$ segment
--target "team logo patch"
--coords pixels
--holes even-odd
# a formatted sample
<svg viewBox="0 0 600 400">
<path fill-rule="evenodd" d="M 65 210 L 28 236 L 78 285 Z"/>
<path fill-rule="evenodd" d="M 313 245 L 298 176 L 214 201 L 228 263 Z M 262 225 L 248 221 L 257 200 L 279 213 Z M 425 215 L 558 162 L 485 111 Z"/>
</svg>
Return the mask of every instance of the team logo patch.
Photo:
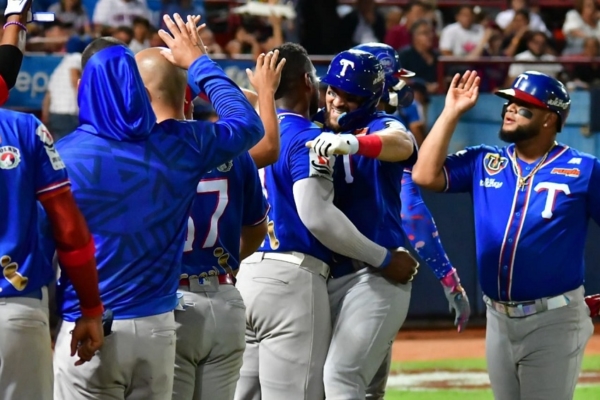
<svg viewBox="0 0 600 400">
<path fill-rule="evenodd" d="M 484 157 L 483 164 L 484 162 L 484 167 L 486 171 L 489 175 L 494 175 L 498 173 L 505 168 L 508 164 L 508 158 L 502 157 L 498 154 L 494 153 L 489 153 Z"/>
<path fill-rule="evenodd" d="M 551 174 L 563 175 L 568 177 L 572 177 L 575 178 L 580 176 L 580 170 L 577 168 L 554 168 L 551 170 Z"/>
<path fill-rule="evenodd" d="M 217 170 L 220 172 L 229 172 L 233 166 L 233 161 L 231 160 L 226 163 L 221 165 L 217 167 Z"/>
<path fill-rule="evenodd" d="M 19 164 L 21 159 L 20 152 L 18 148 L 11 146 L 4 146 L 0 148 L 0 169 L 12 169 L 16 168 Z"/>
</svg>

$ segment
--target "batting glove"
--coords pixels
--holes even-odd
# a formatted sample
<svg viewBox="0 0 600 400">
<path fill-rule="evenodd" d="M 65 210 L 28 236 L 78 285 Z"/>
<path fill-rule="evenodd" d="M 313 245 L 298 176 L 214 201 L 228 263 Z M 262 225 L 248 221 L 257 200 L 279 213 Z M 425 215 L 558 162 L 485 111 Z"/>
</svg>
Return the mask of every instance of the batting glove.
<svg viewBox="0 0 600 400">
<path fill-rule="evenodd" d="M 470 305 L 467 294 L 461 285 L 460 280 L 454 267 L 441 281 L 444 291 L 446 297 L 449 302 L 449 306 L 450 312 L 455 311 L 455 320 L 454 325 L 457 326 L 457 331 L 460 333 L 465 329 L 470 316 Z"/>
<path fill-rule="evenodd" d="M 306 143 L 306 146 L 312 148 L 318 156 L 328 157 L 334 155 L 341 155 L 354 154 L 358 152 L 359 146 L 357 138 L 351 134 L 342 134 L 340 135 L 326 132 L 321 134 L 313 140 Z"/>
<path fill-rule="evenodd" d="M 585 297 L 585 301 L 587 305 L 590 310 L 590 317 L 597 317 L 600 313 L 600 294 L 595 294 L 597 295 L 593 295 Z"/>
</svg>

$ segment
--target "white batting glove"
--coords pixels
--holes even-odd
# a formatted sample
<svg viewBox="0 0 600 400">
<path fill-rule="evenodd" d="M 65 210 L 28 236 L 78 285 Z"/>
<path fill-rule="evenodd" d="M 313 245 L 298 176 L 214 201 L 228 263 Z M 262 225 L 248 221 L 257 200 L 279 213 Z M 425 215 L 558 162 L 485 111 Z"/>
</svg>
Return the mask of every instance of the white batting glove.
<svg viewBox="0 0 600 400">
<path fill-rule="evenodd" d="M 29 1 L 27 0 L 8 0 L 6 8 L 3 16 L 7 17 L 11 15 L 19 14 L 23 13 L 24 9 L 28 6 Z"/>
<path fill-rule="evenodd" d="M 306 143 L 306 147 L 312 148 L 318 156 L 328 157 L 334 155 L 341 155 L 354 154 L 358 151 L 359 145 L 357 138 L 351 134 L 337 134 L 325 132 L 320 134 L 318 137 L 313 140 Z"/>
<path fill-rule="evenodd" d="M 459 333 L 465 329 L 470 317 L 470 305 L 468 297 L 460 282 L 458 275 L 454 267 L 451 272 L 445 277 L 441 281 L 444 291 L 446 297 L 449 302 L 449 306 L 450 312 L 455 311 L 455 321 L 454 323 Z"/>
</svg>

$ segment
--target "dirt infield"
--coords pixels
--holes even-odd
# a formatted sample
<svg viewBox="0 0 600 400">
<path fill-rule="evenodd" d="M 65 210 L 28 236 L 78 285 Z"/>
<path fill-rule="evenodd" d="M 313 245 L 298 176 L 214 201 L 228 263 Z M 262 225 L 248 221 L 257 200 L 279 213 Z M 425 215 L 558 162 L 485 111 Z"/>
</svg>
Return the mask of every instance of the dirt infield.
<svg viewBox="0 0 600 400">
<path fill-rule="evenodd" d="M 485 329 L 468 329 L 459 335 L 455 330 L 437 330 L 417 331 L 415 330 L 400 332 L 393 346 L 393 360 L 398 361 L 426 361 L 446 359 L 481 358 L 485 357 Z M 600 355 L 600 323 L 595 326 L 596 334 L 591 338 L 586 349 L 586 354 L 591 354 Z"/>
</svg>

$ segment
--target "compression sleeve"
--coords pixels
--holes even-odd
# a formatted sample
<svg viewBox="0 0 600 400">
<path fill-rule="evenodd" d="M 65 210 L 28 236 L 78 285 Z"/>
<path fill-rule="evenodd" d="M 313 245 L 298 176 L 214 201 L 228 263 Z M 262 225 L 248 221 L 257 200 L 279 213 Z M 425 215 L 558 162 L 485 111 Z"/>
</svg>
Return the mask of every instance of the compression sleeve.
<svg viewBox="0 0 600 400">
<path fill-rule="evenodd" d="M 299 217 L 308 230 L 325 246 L 336 253 L 361 261 L 376 267 L 381 267 L 388 258 L 388 250 L 371 241 L 359 232 L 349 219 L 333 204 L 333 182 L 324 178 L 313 177 L 300 180 L 293 184 L 293 194 Z"/>
<path fill-rule="evenodd" d="M 438 279 L 442 279 L 452 271 L 452 266 L 440 240 L 437 227 L 429 210 L 421 197 L 420 190 L 412 180 L 410 172 L 405 172 L 403 177 L 401 194 L 402 208 L 402 226 L 412 246 L 416 250 L 420 257 L 432 270 Z"/>
</svg>

